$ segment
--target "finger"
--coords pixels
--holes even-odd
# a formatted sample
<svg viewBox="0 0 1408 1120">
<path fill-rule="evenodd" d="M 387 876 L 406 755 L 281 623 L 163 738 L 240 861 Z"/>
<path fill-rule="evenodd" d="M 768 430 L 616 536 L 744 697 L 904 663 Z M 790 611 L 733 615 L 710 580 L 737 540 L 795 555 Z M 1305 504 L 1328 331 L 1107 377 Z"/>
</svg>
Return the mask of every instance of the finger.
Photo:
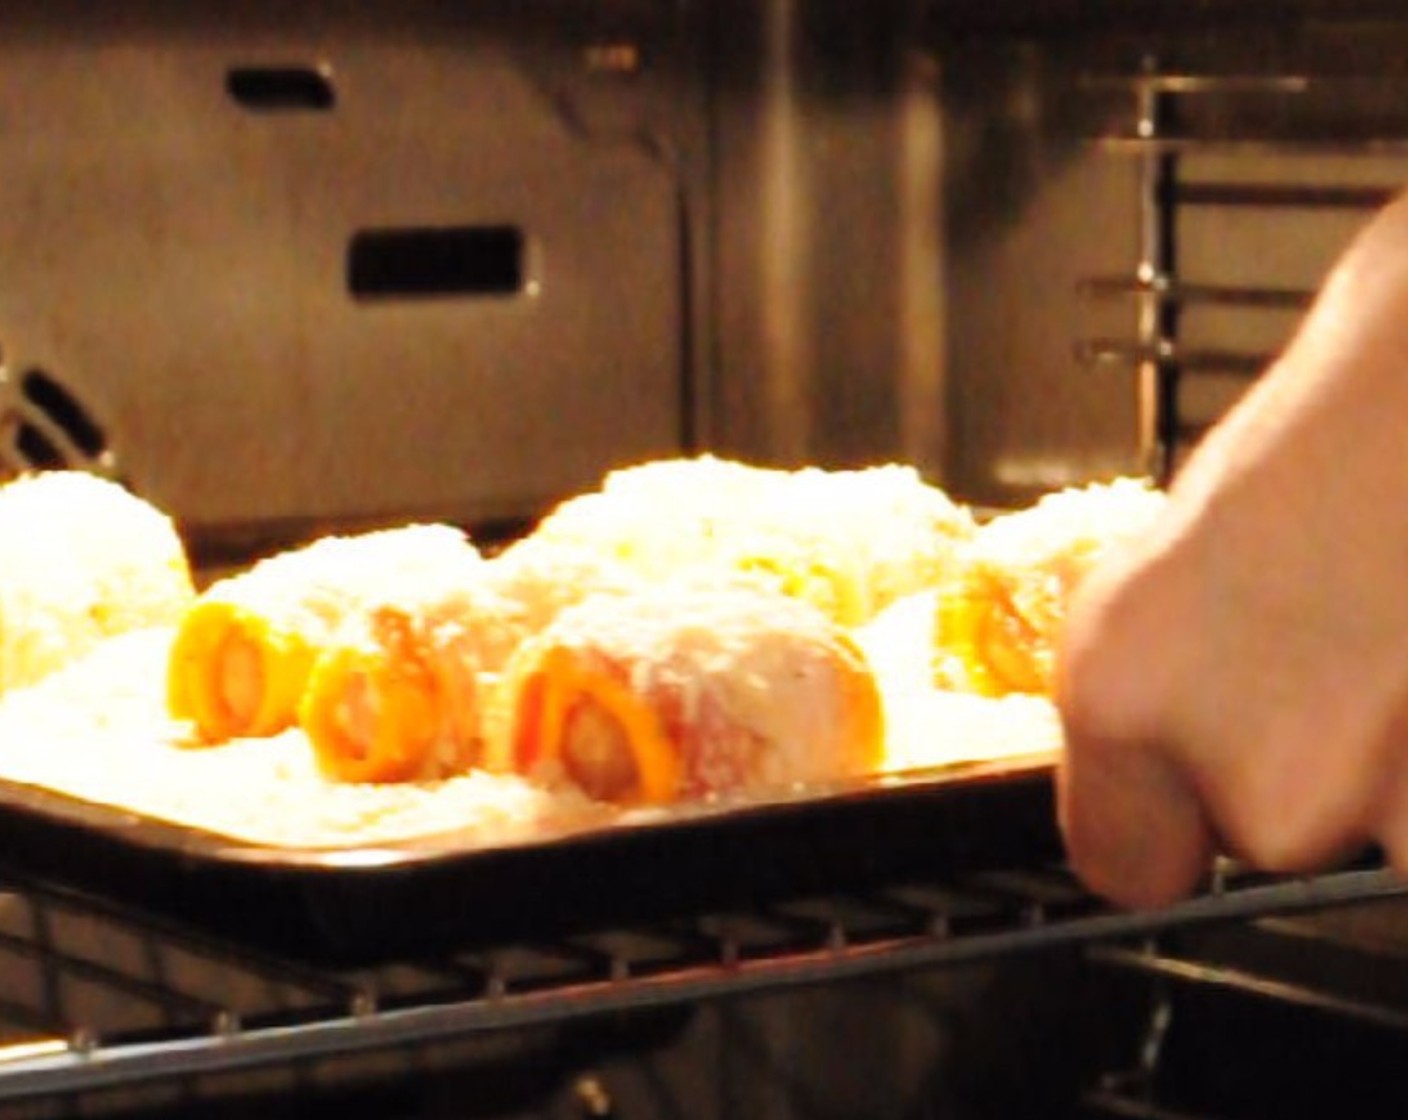
<svg viewBox="0 0 1408 1120">
<path fill-rule="evenodd" d="M 1208 870 L 1213 850 L 1211 828 L 1193 779 L 1178 764 L 1167 746 L 1178 725 L 1187 650 L 1176 644 L 1151 645 L 1151 639 L 1172 634 L 1178 625 L 1179 575 L 1151 551 L 1096 571 L 1080 592 L 1070 614 L 1056 666 L 1055 694 L 1066 740 L 1058 771 L 1058 813 L 1072 867 L 1093 890 L 1124 906 L 1147 908 L 1162 905 L 1188 894 Z"/>
<path fill-rule="evenodd" d="M 1391 763 L 1385 767 L 1379 800 L 1374 809 L 1374 822 L 1373 833 L 1393 871 L 1408 879 L 1408 766 L 1395 766 Z"/>
<path fill-rule="evenodd" d="M 1209 869 L 1215 848 L 1212 833 L 1195 790 L 1165 754 L 1142 743 L 1078 738 L 1068 743 L 1058 767 L 1058 814 L 1072 868 L 1091 890 L 1122 906 L 1144 909 L 1166 905 L 1190 894 Z"/>
</svg>

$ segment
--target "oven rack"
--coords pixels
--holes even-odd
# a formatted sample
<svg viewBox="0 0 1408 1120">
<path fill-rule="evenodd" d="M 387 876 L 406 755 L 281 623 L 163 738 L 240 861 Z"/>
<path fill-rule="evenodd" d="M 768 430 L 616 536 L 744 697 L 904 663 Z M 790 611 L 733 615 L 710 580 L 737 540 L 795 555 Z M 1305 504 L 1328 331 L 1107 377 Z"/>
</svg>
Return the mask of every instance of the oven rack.
<svg viewBox="0 0 1408 1120">
<path fill-rule="evenodd" d="M 949 966 L 1062 947 L 1145 946 L 1169 932 L 1273 914 L 1294 914 L 1408 894 L 1408 886 L 1382 866 L 1371 864 L 1307 878 L 1264 877 L 1223 868 L 1200 895 L 1159 912 L 1117 912 L 1092 899 L 1062 867 L 970 874 L 944 881 L 907 883 L 859 894 L 814 897 L 747 911 L 711 913 L 680 921 L 344 971 L 315 967 L 225 943 L 54 885 L 6 877 L 0 886 L 0 1115 L 15 1103 L 164 1085 L 237 1073 L 305 1070 L 312 1064 L 393 1054 L 518 1031 L 880 975 Z"/>
</svg>

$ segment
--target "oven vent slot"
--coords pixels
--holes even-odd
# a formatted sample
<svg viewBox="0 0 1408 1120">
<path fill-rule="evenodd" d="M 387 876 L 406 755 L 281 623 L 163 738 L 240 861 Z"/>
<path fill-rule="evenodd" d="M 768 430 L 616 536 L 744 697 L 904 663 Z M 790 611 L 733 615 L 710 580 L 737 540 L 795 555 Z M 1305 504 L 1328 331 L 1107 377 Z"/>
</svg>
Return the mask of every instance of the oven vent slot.
<svg viewBox="0 0 1408 1120">
<path fill-rule="evenodd" d="M 510 296 L 524 290 L 524 231 L 514 226 L 473 226 L 448 228 L 409 228 L 366 230 L 355 235 L 348 249 L 347 282 L 351 294 L 358 299 L 384 299 L 456 296 Z"/>
<path fill-rule="evenodd" d="M 226 75 L 226 90 L 231 99 L 242 108 L 256 113 L 323 112 L 335 108 L 336 94 L 329 67 L 323 66 L 243 66 L 231 68 Z"/>
<path fill-rule="evenodd" d="M 30 368 L 13 375 L 0 366 L 0 469 L 9 474 L 48 469 L 90 469 L 109 474 L 115 471 L 115 461 L 103 429 L 83 402 L 66 386 L 42 369 Z"/>
</svg>

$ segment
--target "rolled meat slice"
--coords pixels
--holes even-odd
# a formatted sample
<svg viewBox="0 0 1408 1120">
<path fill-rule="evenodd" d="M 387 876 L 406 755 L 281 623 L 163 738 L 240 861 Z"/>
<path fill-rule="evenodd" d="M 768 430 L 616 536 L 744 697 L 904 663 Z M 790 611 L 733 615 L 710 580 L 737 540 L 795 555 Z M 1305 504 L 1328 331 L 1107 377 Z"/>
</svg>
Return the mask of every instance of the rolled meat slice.
<svg viewBox="0 0 1408 1120">
<path fill-rule="evenodd" d="M 807 603 L 754 586 L 668 585 L 634 594 L 595 596 L 565 611 L 541 635 L 523 644 L 510 663 L 500 701 L 508 711 L 499 736 L 490 740 L 489 765 L 575 788 L 598 800 L 625 805 L 664 804 L 715 795 L 776 790 L 874 773 L 883 759 L 883 729 L 878 691 L 867 662 L 845 630 Z"/>
<path fill-rule="evenodd" d="M 1122 478 L 1047 494 L 1031 506 L 999 516 L 981 527 L 951 579 L 939 582 L 936 598 L 935 682 L 942 687 L 994 696 L 1016 693 L 1049 695 L 1058 638 L 1071 597 L 1082 580 L 1112 549 L 1143 531 L 1164 507 L 1164 495 L 1140 479 Z"/>
<path fill-rule="evenodd" d="M 6 546 L 0 552 L 0 692 L 33 683 L 91 651 L 103 640 L 139 628 L 173 625 L 196 596 L 185 548 L 171 519 L 157 507 L 116 483 L 83 471 L 53 471 L 26 475 L 0 485 L 0 534 Z"/>
<path fill-rule="evenodd" d="M 446 620 L 434 614 L 390 605 L 377 606 L 344 630 L 316 656 L 298 710 L 298 721 L 308 736 L 321 771 L 330 779 L 347 782 L 392 782 L 441 778 L 466 769 L 478 761 L 486 642 L 471 620 L 486 628 L 493 626 L 488 609 L 466 602 Z"/>
<path fill-rule="evenodd" d="M 299 723 L 309 738 L 321 770 L 332 780 L 351 782 L 394 782 L 442 778 L 478 765 L 496 708 L 493 700 L 505 665 L 520 642 L 546 627 L 561 610 L 591 593 L 624 590 L 631 578 L 615 562 L 584 549 L 522 540 L 482 564 L 468 580 L 445 571 L 440 579 L 422 579 L 414 588 L 390 589 L 347 621 L 318 652 L 299 709 Z"/>
<path fill-rule="evenodd" d="M 466 579 L 443 573 L 395 596 L 385 595 L 342 626 L 317 654 L 299 710 L 299 723 L 308 736 L 321 770 L 331 779 L 349 782 L 389 782 L 437 779 L 480 764 L 488 710 L 501 670 L 533 624 L 533 613 L 523 603 L 498 592 L 487 579 L 487 562 Z"/>
<path fill-rule="evenodd" d="M 211 584 L 186 610 L 179 622 L 168 665 L 167 704 L 173 717 L 193 720 L 202 737 L 213 742 L 274 735 L 292 725 L 317 654 L 349 616 L 386 594 L 386 588 L 408 587 L 450 569 L 469 579 L 484 561 L 462 531 L 446 525 L 420 524 L 350 536 L 326 537 L 305 546 L 270 556 L 244 571 Z"/>
</svg>

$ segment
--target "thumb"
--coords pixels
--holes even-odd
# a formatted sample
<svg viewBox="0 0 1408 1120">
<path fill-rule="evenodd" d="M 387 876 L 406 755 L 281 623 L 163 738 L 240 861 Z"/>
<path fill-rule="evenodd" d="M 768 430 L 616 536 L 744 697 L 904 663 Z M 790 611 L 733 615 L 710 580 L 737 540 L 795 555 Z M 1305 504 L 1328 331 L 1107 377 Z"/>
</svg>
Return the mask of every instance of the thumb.
<svg viewBox="0 0 1408 1120">
<path fill-rule="evenodd" d="M 1068 726 L 1068 739 L 1058 767 L 1058 814 L 1072 868 L 1093 891 L 1124 907 L 1151 908 L 1171 903 L 1191 893 L 1209 869 L 1214 852 L 1213 834 L 1195 789 L 1167 754 L 1150 743 L 1092 736 L 1079 726 Z"/>
</svg>

